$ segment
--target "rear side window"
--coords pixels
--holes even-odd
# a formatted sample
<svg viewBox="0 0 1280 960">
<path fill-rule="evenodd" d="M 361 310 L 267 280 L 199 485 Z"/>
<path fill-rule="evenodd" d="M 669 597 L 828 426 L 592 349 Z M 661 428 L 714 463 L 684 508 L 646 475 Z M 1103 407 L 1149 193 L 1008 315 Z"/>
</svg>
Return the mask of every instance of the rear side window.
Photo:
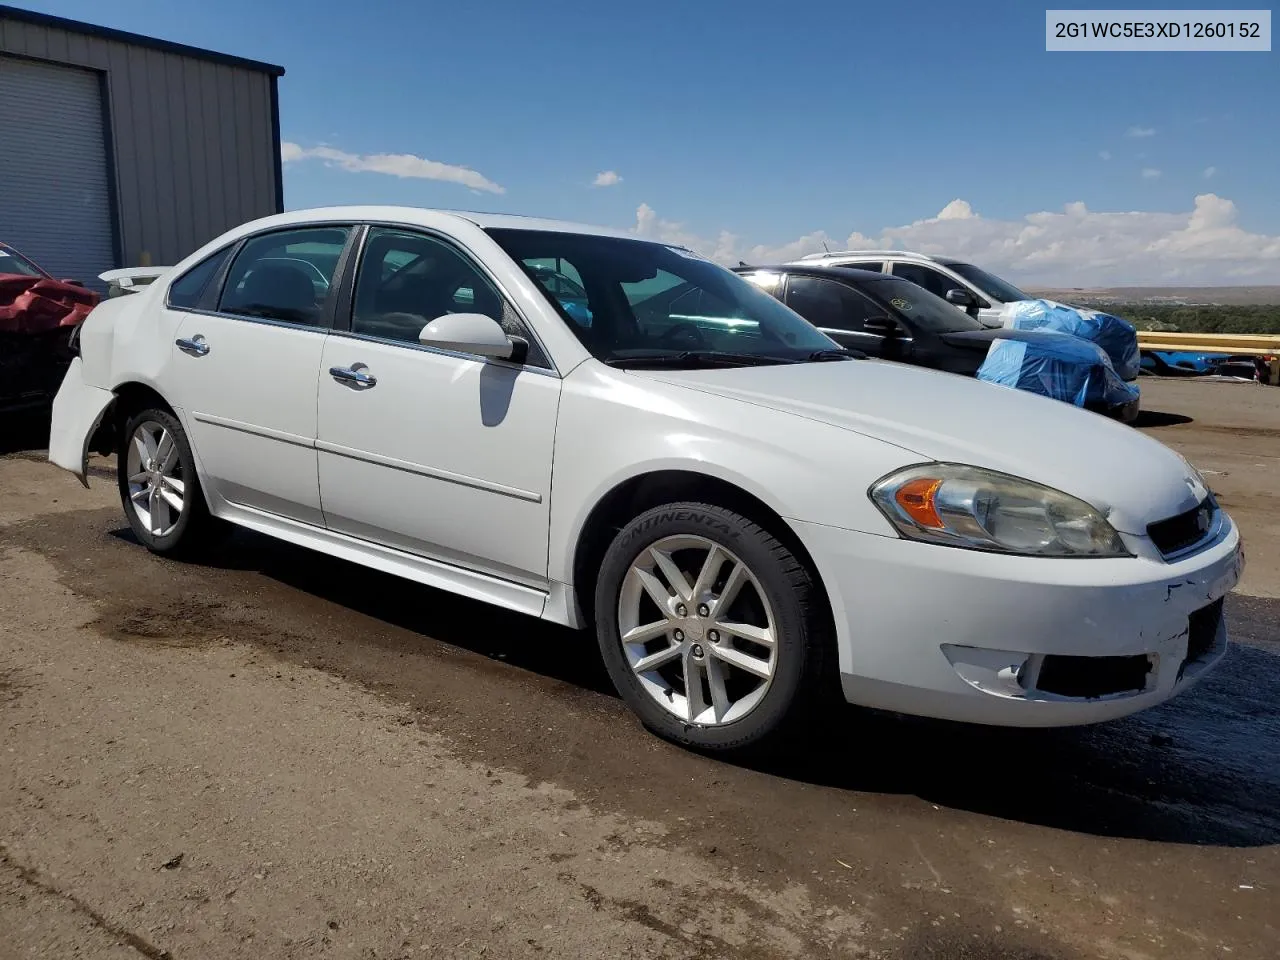
<svg viewBox="0 0 1280 960">
<path fill-rule="evenodd" d="M 949 289 L 956 288 L 963 289 L 963 285 L 936 270 L 915 264 L 895 263 L 893 269 L 893 274 L 921 287 L 938 297 L 944 297 Z"/>
<path fill-rule="evenodd" d="M 252 238 L 243 247 L 230 268 L 219 305 L 219 311 L 306 326 L 322 326 L 323 308 L 341 254 L 350 232 L 349 227 L 324 227 L 281 231 Z"/>
<path fill-rule="evenodd" d="M 208 257 L 189 270 L 171 285 L 168 292 L 167 302 L 170 307 L 194 308 L 198 305 L 204 292 L 212 278 L 216 275 L 229 255 L 231 247 L 227 247 Z"/>
</svg>

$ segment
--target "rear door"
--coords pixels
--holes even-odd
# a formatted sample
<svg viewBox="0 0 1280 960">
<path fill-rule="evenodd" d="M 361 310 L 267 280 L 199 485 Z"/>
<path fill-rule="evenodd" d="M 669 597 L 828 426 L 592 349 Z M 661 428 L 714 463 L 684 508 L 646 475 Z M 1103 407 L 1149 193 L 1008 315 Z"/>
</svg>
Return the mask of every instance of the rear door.
<svg viewBox="0 0 1280 960">
<path fill-rule="evenodd" d="M 229 265 L 198 265 L 169 289 L 166 309 L 180 313 L 171 395 L 185 413 L 193 446 L 213 493 L 231 503 L 315 525 L 323 525 L 319 494 L 316 449 L 316 390 L 333 306 L 330 285 L 353 229 L 342 224 L 274 231 L 249 238 L 231 253 Z"/>
</svg>

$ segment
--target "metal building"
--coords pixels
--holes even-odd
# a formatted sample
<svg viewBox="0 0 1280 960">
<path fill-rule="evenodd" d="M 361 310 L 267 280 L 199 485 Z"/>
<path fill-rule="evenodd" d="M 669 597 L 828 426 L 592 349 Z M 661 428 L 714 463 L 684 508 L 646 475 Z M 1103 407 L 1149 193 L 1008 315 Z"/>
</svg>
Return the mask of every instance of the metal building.
<svg viewBox="0 0 1280 960">
<path fill-rule="evenodd" d="M 283 210 L 277 81 L 285 71 L 278 66 L 0 5 L 0 236 L 59 277 L 77 279 L 98 287 L 97 274 L 114 267 L 174 263 L 224 230 L 248 220 Z"/>
</svg>

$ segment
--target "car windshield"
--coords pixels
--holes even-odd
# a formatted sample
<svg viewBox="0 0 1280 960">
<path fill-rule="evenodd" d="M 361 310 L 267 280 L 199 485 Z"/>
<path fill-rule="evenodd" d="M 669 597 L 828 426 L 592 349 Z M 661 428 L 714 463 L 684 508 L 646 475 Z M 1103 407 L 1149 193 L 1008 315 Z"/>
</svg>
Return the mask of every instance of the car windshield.
<svg viewBox="0 0 1280 960">
<path fill-rule="evenodd" d="M 879 278 L 856 281 L 856 286 L 895 311 L 911 326 L 934 333 L 949 333 L 984 329 L 984 325 L 959 308 L 940 298 L 912 282 L 886 275 Z"/>
<path fill-rule="evenodd" d="M 47 275 L 33 263 L 11 248 L 4 246 L 0 246 L 0 274 L 5 274 L 35 277 L 43 277 Z"/>
<path fill-rule="evenodd" d="M 758 363 L 803 361 L 825 351 L 839 351 L 837 344 L 779 301 L 729 270 L 688 251 L 652 241 L 561 232 L 494 228 L 487 232 L 536 281 L 576 336 L 597 359 L 619 365 L 664 359 L 696 364 L 702 361 Z M 548 288 L 548 264 L 562 277 L 571 278 L 585 303 Z"/>
<path fill-rule="evenodd" d="M 1011 284 L 972 264 L 956 261 L 943 264 L 971 283 L 987 296 L 995 301 L 1006 303 L 1032 299 L 1032 297 Z"/>
</svg>

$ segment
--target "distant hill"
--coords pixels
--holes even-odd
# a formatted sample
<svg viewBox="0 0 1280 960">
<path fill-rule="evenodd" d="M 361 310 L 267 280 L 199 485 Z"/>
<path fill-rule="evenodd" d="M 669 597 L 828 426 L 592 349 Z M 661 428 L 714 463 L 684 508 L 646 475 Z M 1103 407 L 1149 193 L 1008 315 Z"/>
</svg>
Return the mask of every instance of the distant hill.
<svg viewBox="0 0 1280 960">
<path fill-rule="evenodd" d="M 1033 295 L 1066 303 L 1093 306 L 1122 305 L 1181 306 L 1211 306 L 1280 305 L 1280 285 L 1256 285 L 1252 286 L 1141 287 L 1053 288 L 1030 287 L 1025 289 Z"/>
</svg>

